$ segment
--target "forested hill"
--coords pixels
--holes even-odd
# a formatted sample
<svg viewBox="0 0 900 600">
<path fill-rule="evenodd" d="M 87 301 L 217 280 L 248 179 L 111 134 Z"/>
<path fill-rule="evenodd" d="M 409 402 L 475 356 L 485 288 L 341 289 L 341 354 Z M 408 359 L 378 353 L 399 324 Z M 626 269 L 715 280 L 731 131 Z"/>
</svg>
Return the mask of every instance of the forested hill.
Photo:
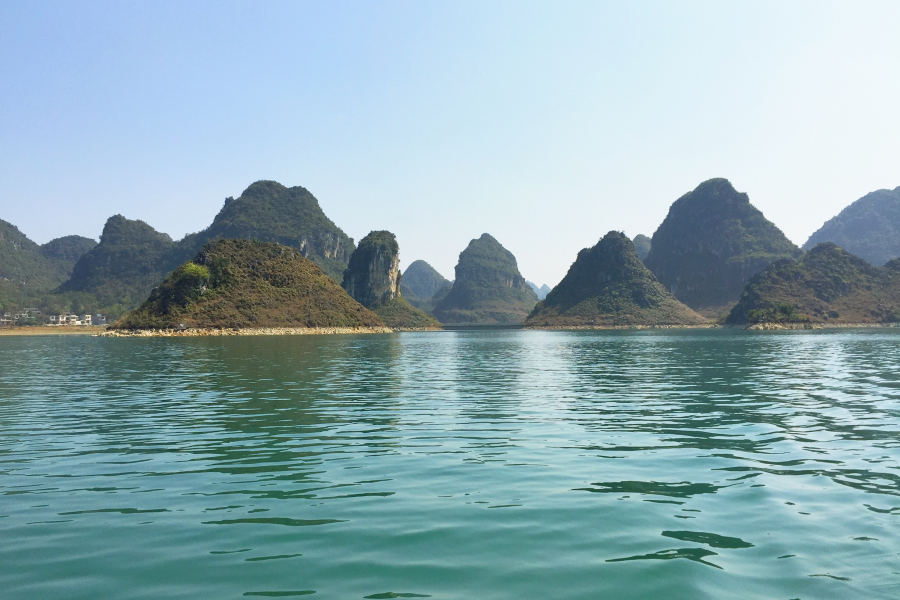
<svg viewBox="0 0 900 600">
<path fill-rule="evenodd" d="M 892 260 L 882 267 L 876 267 L 832 243 L 825 242 L 814 247 L 800 259 L 779 261 L 755 276 L 749 281 L 739 301 L 726 319 L 729 324 L 779 323 L 879 323 L 900 321 L 900 259 Z"/>
<path fill-rule="evenodd" d="M 117 323 L 114 327 L 125 329 L 212 328 L 310 327 L 378 327 L 384 325 L 377 316 L 354 300 L 313 262 L 303 257 L 297 248 L 252 240 L 229 239 L 214 241 L 204 246 L 194 259 L 178 267 L 153 291 L 148 300 Z"/>
<path fill-rule="evenodd" d="M 472 240 L 466 249 L 461 253 L 455 270 L 456 278 L 448 294 L 440 300 L 434 310 L 434 314 L 442 323 L 484 325 L 521 324 L 537 302 L 537 296 L 519 272 L 515 257 L 494 238 L 486 233 L 479 238 Z"/>
<path fill-rule="evenodd" d="M 581 250 L 566 276 L 534 309 L 526 321 L 526 325 L 538 327 L 587 327 L 653 325 L 696 325 L 704 323 L 705 319 L 673 297 L 640 260 L 631 241 L 624 234 L 613 231 L 604 236 L 594 247 Z"/>
</svg>

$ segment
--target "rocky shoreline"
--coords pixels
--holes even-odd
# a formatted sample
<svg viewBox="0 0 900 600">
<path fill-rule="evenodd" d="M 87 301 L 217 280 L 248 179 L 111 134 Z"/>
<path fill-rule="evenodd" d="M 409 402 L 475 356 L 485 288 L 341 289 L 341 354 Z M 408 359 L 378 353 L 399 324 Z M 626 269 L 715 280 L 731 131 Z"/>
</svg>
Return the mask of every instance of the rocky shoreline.
<svg viewBox="0 0 900 600">
<path fill-rule="evenodd" d="M 300 335 L 362 334 L 377 333 L 393 333 L 393 329 L 386 327 L 262 327 L 258 328 L 197 328 L 175 329 L 143 329 L 139 330 L 113 329 L 97 334 L 96 337 L 194 337 L 227 336 Z"/>
<path fill-rule="evenodd" d="M 331 327 L 317 328 L 295 327 L 264 327 L 260 328 L 220 328 L 154 329 L 132 330 L 112 329 L 93 334 L 93 337 L 191 337 L 289 335 L 322 335 L 444 331 L 444 328 L 424 327 L 417 328 L 403 327 Z M 648 330 L 669 330 L 741 328 L 756 331 L 814 330 L 833 329 L 884 328 L 900 328 L 900 323 L 759 323 L 748 326 L 735 326 L 710 323 L 693 325 L 639 325 L 605 326 L 595 325 L 573 326 L 534 326 L 522 327 L 525 330 L 560 331 Z"/>
<path fill-rule="evenodd" d="M 758 331 L 803 330 L 837 329 L 878 328 L 900 328 L 900 323 L 758 323 L 751 325 L 726 325 L 715 323 L 693 325 L 623 325 L 619 326 L 609 325 L 557 326 L 527 326 L 522 329 L 551 331 L 558 330 L 636 330 L 675 329 L 679 330 L 688 329 L 741 329 Z"/>
<path fill-rule="evenodd" d="M 798 330 L 841 329 L 874 328 L 895 328 L 900 327 L 900 323 L 757 323 L 744 328 L 750 330 Z"/>
<path fill-rule="evenodd" d="M 560 330 L 584 330 L 588 331 L 593 330 L 644 330 L 667 329 L 712 329 L 723 328 L 722 325 L 714 323 L 702 323 L 704 324 L 684 325 L 662 325 L 658 324 L 652 325 L 600 325 L 546 326 L 527 326 L 522 328 L 528 330 L 543 330 L 547 331 Z"/>
</svg>

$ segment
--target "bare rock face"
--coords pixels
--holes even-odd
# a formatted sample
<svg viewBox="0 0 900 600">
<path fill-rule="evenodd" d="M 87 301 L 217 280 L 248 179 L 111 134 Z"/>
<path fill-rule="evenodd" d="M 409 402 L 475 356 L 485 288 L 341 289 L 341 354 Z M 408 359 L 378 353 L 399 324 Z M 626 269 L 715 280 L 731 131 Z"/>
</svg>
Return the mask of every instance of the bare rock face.
<svg viewBox="0 0 900 600">
<path fill-rule="evenodd" d="M 350 257 L 348 268 L 345 270 L 342 285 L 348 294 L 364 306 L 373 310 L 387 304 L 399 296 L 400 275 L 399 270 L 399 246 L 393 233 L 386 231 L 373 231 L 360 241 L 359 245 Z"/>
</svg>

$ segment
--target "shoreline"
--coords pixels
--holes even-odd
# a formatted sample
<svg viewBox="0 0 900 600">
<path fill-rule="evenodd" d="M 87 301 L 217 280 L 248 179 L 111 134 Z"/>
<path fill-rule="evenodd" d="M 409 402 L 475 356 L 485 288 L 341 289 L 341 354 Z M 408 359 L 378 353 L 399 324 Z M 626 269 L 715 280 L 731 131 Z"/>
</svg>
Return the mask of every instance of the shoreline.
<svg viewBox="0 0 900 600">
<path fill-rule="evenodd" d="M 200 337 L 223 336 L 251 336 L 274 335 L 318 335 L 341 334 L 363 334 L 394 333 L 393 329 L 386 327 L 262 327 L 258 328 L 239 328 L 229 329 L 207 328 L 128 330 L 110 330 L 98 333 L 94 337 Z"/>
<path fill-rule="evenodd" d="M 758 323 L 750 325 L 731 325 L 714 323 L 693 325 L 611 325 L 607 326 L 597 325 L 571 326 L 527 326 L 523 329 L 544 331 L 595 330 L 666 330 L 675 329 L 679 330 L 700 329 L 741 329 L 751 331 L 821 330 L 834 329 L 885 328 L 900 328 L 900 323 Z"/>
<path fill-rule="evenodd" d="M 696 325 L 607 325 L 555 326 L 481 327 L 469 326 L 464 328 L 448 327 L 397 328 L 385 327 L 273 327 L 224 329 L 214 328 L 203 328 L 147 330 L 116 330 L 105 327 L 87 326 L 62 327 L 56 326 L 26 326 L 0 329 L 0 337 L 43 336 L 139 337 L 194 337 L 241 336 L 377 334 L 411 332 L 429 332 L 471 330 L 511 329 L 543 331 L 632 331 L 659 330 L 730 329 L 741 329 L 749 331 L 794 331 L 811 330 L 900 328 L 900 323 L 760 323 L 749 325 L 700 324 Z"/>
<path fill-rule="evenodd" d="M 74 335 L 83 335 L 96 336 L 103 333 L 107 330 L 106 326 L 50 326 L 37 325 L 33 326 L 21 326 L 0 328 L 0 336 L 48 336 L 61 335 L 65 336 Z"/>
<path fill-rule="evenodd" d="M 571 325 L 549 326 L 524 326 L 523 329 L 548 331 L 559 330 L 583 330 L 587 331 L 594 330 L 644 330 L 667 329 L 712 329 L 723 328 L 727 327 L 716 323 L 705 323 L 693 325 Z"/>
</svg>

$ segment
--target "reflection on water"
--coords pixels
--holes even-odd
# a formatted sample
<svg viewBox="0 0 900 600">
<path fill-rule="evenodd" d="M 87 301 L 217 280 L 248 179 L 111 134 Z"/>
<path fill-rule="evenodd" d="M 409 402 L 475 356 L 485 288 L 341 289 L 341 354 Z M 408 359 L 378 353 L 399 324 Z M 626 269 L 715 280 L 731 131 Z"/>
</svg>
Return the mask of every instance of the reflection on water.
<svg viewBox="0 0 900 600">
<path fill-rule="evenodd" d="M 900 333 L 891 331 L 757 333 L 738 331 L 636 332 L 544 332 L 508 331 L 387 335 L 201 339 L 0 339 L 0 588 L 8 598 L 227 598 L 313 595 L 324 598 L 722 598 L 739 592 L 742 598 L 896 598 L 900 582 Z"/>
</svg>

